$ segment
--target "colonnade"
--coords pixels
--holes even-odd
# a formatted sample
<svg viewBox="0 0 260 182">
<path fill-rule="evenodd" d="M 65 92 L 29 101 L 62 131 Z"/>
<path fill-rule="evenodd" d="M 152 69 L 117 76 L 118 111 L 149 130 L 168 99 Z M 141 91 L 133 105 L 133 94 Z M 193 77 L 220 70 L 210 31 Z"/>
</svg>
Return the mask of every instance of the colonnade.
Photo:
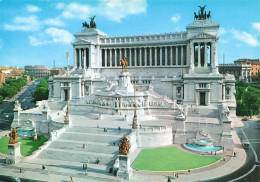
<svg viewBox="0 0 260 182">
<path fill-rule="evenodd" d="M 195 67 L 203 67 L 212 66 L 213 60 L 213 54 L 215 50 L 214 51 L 213 43 L 211 42 L 197 42 L 192 44 L 193 46 L 193 54 L 191 54 L 195 57 L 193 58 L 194 62 L 193 62 Z"/>
<path fill-rule="evenodd" d="M 82 69 L 81 68 L 85 69 L 89 67 L 90 63 L 90 53 L 89 48 L 74 48 L 74 67 L 78 69 L 78 68 Z"/>
<path fill-rule="evenodd" d="M 123 48 L 102 48 L 101 55 L 102 53 L 102 67 L 119 67 L 120 65 L 120 60 L 124 57 L 122 56 L 126 56 L 128 60 L 128 66 L 170 66 L 187 65 L 186 53 L 187 51 L 186 45 L 179 45 L 175 46 L 147 47 Z"/>
</svg>

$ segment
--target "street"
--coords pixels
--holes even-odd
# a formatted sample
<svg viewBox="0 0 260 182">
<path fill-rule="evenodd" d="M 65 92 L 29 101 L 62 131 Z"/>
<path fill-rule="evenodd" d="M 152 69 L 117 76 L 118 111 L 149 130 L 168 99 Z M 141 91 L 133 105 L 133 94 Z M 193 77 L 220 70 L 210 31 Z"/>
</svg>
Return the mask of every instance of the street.
<svg viewBox="0 0 260 182">
<path fill-rule="evenodd" d="M 11 128 L 11 124 L 13 120 L 13 116 L 14 102 L 17 98 L 21 104 L 21 108 L 25 110 L 25 109 L 29 109 L 34 107 L 35 105 L 33 102 L 32 93 L 36 90 L 36 86 L 39 82 L 39 80 L 36 80 L 30 84 L 25 86 L 24 87 L 18 94 L 11 99 L 7 101 L 5 101 L 1 104 L 0 105 L 0 132 L 6 130 L 10 130 Z"/>
</svg>

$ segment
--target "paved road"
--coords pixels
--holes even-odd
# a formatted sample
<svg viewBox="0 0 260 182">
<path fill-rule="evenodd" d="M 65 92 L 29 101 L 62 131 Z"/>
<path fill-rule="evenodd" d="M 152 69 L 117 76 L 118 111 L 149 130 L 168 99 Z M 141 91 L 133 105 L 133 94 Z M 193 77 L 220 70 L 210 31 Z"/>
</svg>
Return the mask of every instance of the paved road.
<svg viewBox="0 0 260 182">
<path fill-rule="evenodd" d="M 226 181 L 235 182 L 245 182 L 243 181 L 252 182 L 259 182 L 260 180 L 260 161 L 259 163 L 260 157 L 260 120 L 256 121 L 250 121 L 244 122 L 245 126 L 242 128 L 237 128 L 237 132 L 239 136 L 240 139 L 243 140 L 248 139 L 250 143 L 251 147 L 251 149 L 247 151 L 247 160 L 245 164 L 240 169 L 233 173 L 223 177 L 216 179 L 209 180 L 209 181 L 213 182 L 221 182 Z"/>
<path fill-rule="evenodd" d="M 13 98 L 0 104 L 0 132 L 4 130 L 10 130 L 11 128 L 11 124 L 13 120 L 13 116 L 14 102 L 17 98 L 21 104 L 22 109 L 27 109 L 32 108 L 36 105 L 32 102 L 32 95 L 35 90 L 36 90 L 36 86 L 39 82 L 37 79 L 36 81 L 24 87 L 20 93 L 19 93 Z"/>
</svg>

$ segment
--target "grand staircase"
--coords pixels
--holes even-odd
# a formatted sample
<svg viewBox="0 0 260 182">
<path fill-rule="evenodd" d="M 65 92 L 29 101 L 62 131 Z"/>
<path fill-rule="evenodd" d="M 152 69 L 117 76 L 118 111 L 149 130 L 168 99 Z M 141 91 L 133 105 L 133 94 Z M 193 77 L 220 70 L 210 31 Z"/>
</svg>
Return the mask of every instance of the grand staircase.
<svg viewBox="0 0 260 182">
<path fill-rule="evenodd" d="M 45 165 L 50 171 L 50 173 L 56 173 L 59 171 L 63 171 L 64 175 L 65 175 L 83 178 L 84 176 L 83 163 L 87 163 L 88 167 L 88 176 L 85 177 L 94 181 L 123 181 L 108 172 L 109 168 L 113 166 L 117 157 L 118 151 L 118 145 L 121 138 L 126 134 L 127 134 L 131 131 L 127 129 L 109 128 L 108 127 L 106 132 L 104 132 L 104 128 L 99 127 L 85 126 L 73 126 L 59 136 L 59 138 L 55 140 L 33 160 L 34 165 L 36 161 L 40 165 Z M 75 169 L 81 172 L 75 174 Z M 100 161 L 97 165 L 97 158 Z"/>
</svg>

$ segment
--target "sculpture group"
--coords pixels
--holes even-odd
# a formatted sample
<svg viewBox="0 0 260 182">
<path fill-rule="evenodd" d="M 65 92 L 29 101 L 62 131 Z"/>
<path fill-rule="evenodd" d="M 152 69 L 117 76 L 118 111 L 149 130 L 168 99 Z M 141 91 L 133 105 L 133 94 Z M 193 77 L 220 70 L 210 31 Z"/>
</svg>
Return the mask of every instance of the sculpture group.
<svg viewBox="0 0 260 182">
<path fill-rule="evenodd" d="M 14 144 L 18 142 L 17 140 L 18 138 L 17 129 L 19 128 L 12 128 L 12 130 L 10 134 L 9 135 L 10 139 L 9 140 L 9 144 Z"/>
<path fill-rule="evenodd" d="M 128 61 L 126 57 L 124 56 L 123 60 L 122 58 L 120 62 L 122 66 L 122 72 L 127 72 Z"/>
<path fill-rule="evenodd" d="M 96 28 L 96 23 L 94 22 L 95 16 L 91 17 L 90 18 L 90 23 L 89 25 L 86 21 L 82 23 L 82 27 L 85 28 Z"/>
<path fill-rule="evenodd" d="M 210 19 L 211 17 L 211 13 L 209 10 L 208 15 L 204 9 L 205 9 L 207 5 L 206 5 L 202 7 L 201 6 L 197 6 L 200 8 L 200 11 L 199 11 L 197 16 L 196 12 L 194 12 L 194 19 L 197 20 L 201 20 Z"/>
</svg>

